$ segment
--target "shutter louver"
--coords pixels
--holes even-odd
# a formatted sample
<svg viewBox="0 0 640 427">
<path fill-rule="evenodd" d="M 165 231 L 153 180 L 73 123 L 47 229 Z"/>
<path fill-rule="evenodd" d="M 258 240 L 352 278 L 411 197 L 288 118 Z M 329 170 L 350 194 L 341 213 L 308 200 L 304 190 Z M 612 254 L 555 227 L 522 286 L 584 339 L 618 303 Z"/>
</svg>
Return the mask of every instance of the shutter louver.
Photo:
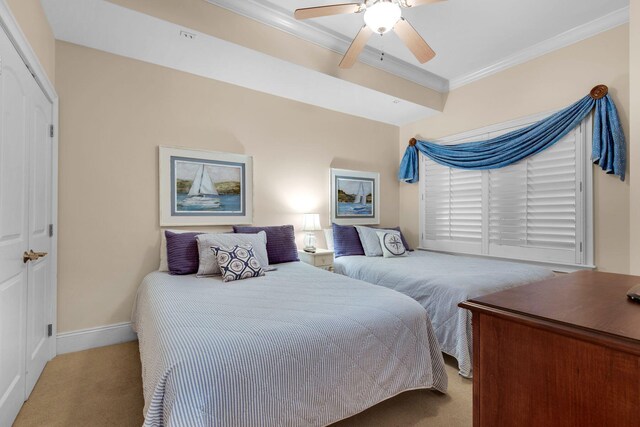
<svg viewBox="0 0 640 427">
<path fill-rule="evenodd" d="M 576 132 L 572 132 L 552 147 L 536 155 L 508 167 L 489 171 L 489 254 L 498 256 L 517 255 L 532 260 L 574 262 L 576 246 Z"/>
<path fill-rule="evenodd" d="M 440 165 L 426 158 L 426 168 L 425 179 L 427 183 L 425 195 L 425 239 L 430 240 L 447 240 L 461 242 L 480 243 L 482 236 L 482 175 L 481 171 L 453 169 Z"/>
<path fill-rule="evenodd" d="M 576 242 L 576 176 L 575 133 L 571 133 L 552 148 L 533 157 L 528 162 L 528 181 L 529 191 L 528 210 L 529 216 L 527 224 L 528 241 L 527 245 L 533 247 L 567 249 L 575 252 Z"/>
</svg>

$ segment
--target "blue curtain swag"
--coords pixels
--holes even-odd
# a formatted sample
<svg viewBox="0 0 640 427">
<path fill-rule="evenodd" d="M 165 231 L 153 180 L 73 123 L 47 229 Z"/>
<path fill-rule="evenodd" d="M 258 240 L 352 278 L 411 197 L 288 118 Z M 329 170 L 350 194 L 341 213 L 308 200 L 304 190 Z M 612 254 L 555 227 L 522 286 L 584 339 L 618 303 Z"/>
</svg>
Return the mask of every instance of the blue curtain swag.
<svg viewBox="0 0 640 427">
<path fill-rule="evenodd" d="M 572 105 L 540 121 L 523 128 L 489 140 L 469 142 L 453 145 L 443 145 L 427 141 L 411 139 L 401 162 L 398 177 L 401 182 L 416 183 L 419 179 L 419 152 L 438 163 L 453 168 L 480 170 L 497 169 L 513 164 L 538 153 L 552 146 L 578 125 L 593 111 L 594 115 L 592 150 L 592 160 L 608 174 L 614 174 L 624 181 L 626 168 L 626 147 L 624 134 L 614 102 L 608 94 L 608 88 L 604 85 L 598 85 L 586 96 Z"/>
</svg>

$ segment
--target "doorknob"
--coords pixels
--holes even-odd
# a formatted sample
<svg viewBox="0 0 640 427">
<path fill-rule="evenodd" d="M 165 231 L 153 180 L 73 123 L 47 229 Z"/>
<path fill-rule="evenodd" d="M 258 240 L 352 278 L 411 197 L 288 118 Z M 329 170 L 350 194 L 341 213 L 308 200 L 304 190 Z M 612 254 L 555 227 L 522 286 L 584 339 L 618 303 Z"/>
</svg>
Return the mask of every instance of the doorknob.
<svg viewBox="0 0 640 427">
<path fill-rule="evenodd" d="M 42 258 L 48 255 L 48 253 L 46 252 L 34 252 L 32 251 L 34 250 L 30 251 L 36 255 L 38 259 L 41 258 Z"/>
<path fill-rule="evenodd" d="M 31 250 L 32 251 L 28 252 L 25 251 L 23 255 L 23 262 L 26 263 L 30 261 L 34 261 L 38 259 L 39 257 Z"/>
<path fill-rule="evenodd" d="M 44 257 L 48 254 L 45 252 L 35 252 L 32 250 L 28 251 L 30 252 L 24 252 L 23 257 L 23 262 L 26 263 L 30 261 L 34 261 L 37 260 L 42 257 Z"/>
</svg>

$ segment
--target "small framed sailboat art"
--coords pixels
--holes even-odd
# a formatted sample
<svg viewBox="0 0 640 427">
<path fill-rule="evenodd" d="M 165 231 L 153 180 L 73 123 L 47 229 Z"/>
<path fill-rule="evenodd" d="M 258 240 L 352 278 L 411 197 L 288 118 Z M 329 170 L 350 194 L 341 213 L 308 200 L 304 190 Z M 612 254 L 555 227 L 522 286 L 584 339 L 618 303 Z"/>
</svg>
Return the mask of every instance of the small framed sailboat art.
<svg viewBox="0 0 640 427">
<path fill-rule="evenodd" d="M 160 147 L 160 226 L 217 225 L 246 224 L 252 223 L 252 158 L 246 155 L 165 147 Z"/>
<path fill-rule="evenodd" d="M 379 173 L 372 172 L 356 171 L 341 169 L 331 169 L 331 207 L 332 221 L 338 224 L 379 224 Z"/>
</svg>

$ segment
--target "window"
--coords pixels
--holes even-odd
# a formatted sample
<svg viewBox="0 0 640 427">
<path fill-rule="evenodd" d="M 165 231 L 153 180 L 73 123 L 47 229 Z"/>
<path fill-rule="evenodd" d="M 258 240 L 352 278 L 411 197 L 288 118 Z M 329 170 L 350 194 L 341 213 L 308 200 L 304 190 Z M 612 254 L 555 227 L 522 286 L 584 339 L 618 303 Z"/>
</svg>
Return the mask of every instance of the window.
<svg viewBox="0 0 640 427">
<path fill-rule="evenodd" d="M 438 164 L 420 154 L 421 180 L 421 247 L 432 250 L 506 258 L 568 266 L 589 266 L 593 265 L 592 230 L 591 163 L 587 154 L 591 133 L 592 121 L 589 117 L 551 148 L 508 167 L 485 171 L 453 169 Z M 547 116 L 541 115 L 442 139 L 438 142 L 445 144 L 456 144 L 473 140 L 485 140 L 524 127 Z"/>
</svg>

